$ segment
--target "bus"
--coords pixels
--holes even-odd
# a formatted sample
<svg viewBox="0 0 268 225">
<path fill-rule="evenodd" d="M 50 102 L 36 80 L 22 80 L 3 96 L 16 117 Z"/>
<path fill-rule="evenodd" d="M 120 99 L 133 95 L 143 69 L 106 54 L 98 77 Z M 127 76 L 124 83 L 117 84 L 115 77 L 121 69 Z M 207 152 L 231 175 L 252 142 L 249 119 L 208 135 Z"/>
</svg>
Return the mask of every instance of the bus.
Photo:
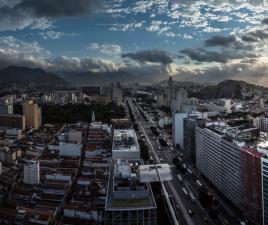
<svg viewBox="0 0 268 225">
<path fill-rule="evenodd" d="M 192 175 L 192 172 L 188 167 L 187 171 L 189 175 Z"/>
<path fill-rule="evenodd" d="M 189 192 L 189 196 L 190 196 L 192 202 L 195 203 L 196 199 L 193 193 L 191 192 Z"/>
<path fill-rule="evenodd" d="M 188 193 L 186 189 L 183 187 L 182 190 L 186 197 L 188 197 Z"/>
<path fill-rule="evenodd" d="M 181 176 L 181 175 L 178 174 L 177 177 L 181 183 L 182 181 L 183 183 L 183 180 Z"/>
</svg>

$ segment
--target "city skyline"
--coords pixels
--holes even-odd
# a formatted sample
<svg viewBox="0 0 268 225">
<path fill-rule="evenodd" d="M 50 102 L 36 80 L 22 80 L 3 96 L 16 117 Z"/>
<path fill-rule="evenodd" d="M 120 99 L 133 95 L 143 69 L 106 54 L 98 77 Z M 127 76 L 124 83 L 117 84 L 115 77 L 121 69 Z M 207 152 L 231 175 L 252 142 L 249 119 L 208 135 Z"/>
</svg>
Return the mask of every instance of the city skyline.
<svg viewBox="0 0 268 225">
<path fill-rule="evenodd" d="M 268 13 L 268 2 L 264 0 L 243 0 L 222 1 L 150 0 L 146 1 L 114 0 L 98 0 L 58 1 L 47 0 L 42 2 L 27 0 L 17 0 L 7 1 L 1 0 L 0 5 L 0 15 L 2 19 L 0 23 L 0 64 L 1 68 L 13 65 L 32 67 L 38 67 L 58 74 L 90 72 L 100 72 L 104 73 L 120 71 L 126 71 L 138 76 L 149 77 L 151 81 L 165 79 L 170 75 L 174 75 L 175 80 L 205 82 L 217 82 L 227 79 L 237 79 L 268 86 L 268 81 L 266 77 L 267 65 Z"/>
</svg>

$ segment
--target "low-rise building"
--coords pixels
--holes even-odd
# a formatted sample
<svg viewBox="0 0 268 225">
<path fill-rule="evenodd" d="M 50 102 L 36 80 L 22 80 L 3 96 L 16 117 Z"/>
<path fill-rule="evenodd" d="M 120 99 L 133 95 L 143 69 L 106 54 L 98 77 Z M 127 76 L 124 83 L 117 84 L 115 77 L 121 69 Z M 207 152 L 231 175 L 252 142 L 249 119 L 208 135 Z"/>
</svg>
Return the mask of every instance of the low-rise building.
<svg viewBox="0 0 268 225">
<path fill-rule="evenodd" d="M 114 130 L 113 139 L 112 154 L 112 158 L 115 159 L 140 159 L 140 150 L 139 145 L 136 134 L 134 130 L 135 129 L 127 129 L 123 130 Z"/>
</svg>

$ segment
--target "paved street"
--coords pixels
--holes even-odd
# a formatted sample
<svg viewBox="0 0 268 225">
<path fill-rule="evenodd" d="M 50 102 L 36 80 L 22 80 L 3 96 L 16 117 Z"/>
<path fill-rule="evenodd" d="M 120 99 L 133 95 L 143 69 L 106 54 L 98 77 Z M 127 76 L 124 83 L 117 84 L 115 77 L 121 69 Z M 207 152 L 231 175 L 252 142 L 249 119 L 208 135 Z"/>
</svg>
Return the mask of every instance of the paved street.
<svg viewBox="0 0 268 225">
<path fill-rule="evenodd" d="M 179 155 L 179 152 L 170 147 L 163 147 L 160 145 L 158 140 L 150 130 L 150 124 L 153 121 L 146 122 L 136 106 L 133 102 L 132 99 L 128 99 L 133 113 L 136 117 L 140 130 L 142 131 L 150 151 L 150 155 L 156 163 L 167 163 L 172 165 L 173 180 L 165 183 L 166 188 L 170 197 L 175 212 L 177 217 L 180 224 L 197 225 L 209 224 L 213 225 L 218 224 L 226 225 L 230 224 L 235 225 L 240 223 L 238 219 L 229 210 L 229 214 L 221 211 L 220 219 L 214 220 L 211 219 L 207 212 L 202 206 L 198 200 L 198 190 L 199 186 L 196 182 L 196 178 L 199 175 L 195 175 L 196 171 L 192 170 L 194 175 L 190 175 L 187 173 L 181 174 L 174 166 L 172 162 L 173 158 Z M 165 131 L 161 134 L 166 138 L 168 138 L 171 142 L 171 138 Z M 178 174 L 183 178 L 180 182 L 177 176 Z M 183 188 L 187 191 L 187 195 L 184 193 Z M 192 199 L 189 195 L 190 192 L 194 199 Z M 190 210 L 194 213 L 190 215 L 189 210 Z"/>
</svg>

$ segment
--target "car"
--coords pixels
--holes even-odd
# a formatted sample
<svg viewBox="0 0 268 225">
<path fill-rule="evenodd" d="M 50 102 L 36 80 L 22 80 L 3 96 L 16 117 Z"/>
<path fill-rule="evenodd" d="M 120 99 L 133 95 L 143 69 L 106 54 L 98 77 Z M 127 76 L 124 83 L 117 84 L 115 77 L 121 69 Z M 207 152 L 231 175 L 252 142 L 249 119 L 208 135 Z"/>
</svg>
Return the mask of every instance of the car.
<svg viewBox="0 0 268 225">
<path fill-rule="evenodd" d="M 201 180 L 196 180 L 196 182 L 201 188 L 202 184 L 200 181 Z"/>
<path fill-rule="evenodd" d="M 160 162 L 164 161 L 162 160 L 164 159 L 160 158 Z"/>
<path fill-rule="evenodd" d="M 189 175 L 192 175 L 192 172 L 188 167 L 187 172 Z"/>
<path fill-rule="evenodd" d="M 194 215 L 194 211 L 190 209 L 188 209 L 188 213 L 190 216 Z"/>
<path fill-rule="evenodd" d="M 183 183 L 183 179 L 182 176 L 178 174 L 177 177 L 181 183 L 182 181 Z"/>
</svg>

